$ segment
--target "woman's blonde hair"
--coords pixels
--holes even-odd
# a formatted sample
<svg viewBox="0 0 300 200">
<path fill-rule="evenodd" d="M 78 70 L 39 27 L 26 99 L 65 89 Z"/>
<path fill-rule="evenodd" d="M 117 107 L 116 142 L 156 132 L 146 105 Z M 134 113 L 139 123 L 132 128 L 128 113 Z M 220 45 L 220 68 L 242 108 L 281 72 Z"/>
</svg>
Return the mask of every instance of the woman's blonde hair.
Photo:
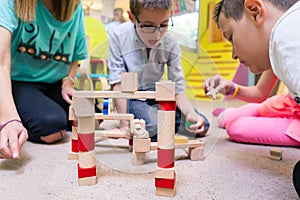
<svg viewBox="0 0 300 200">
<path fill-rule="evenodd" d="M 67 21 L 71 19 L 74 13 L 76 7 L 80 1 L 81 0 L 52 0 L 53 6 L 54 9 L 55 7 L 55 13 L 51 13 L 57 20 L 62 21 Z M 35 20 L 36 16 L 36 10 L 37 0 L 15 0 L 15 10 L 17 17 L 21 19 L 22 21 L 27 22 L 34 20 Z"/>
</svg>

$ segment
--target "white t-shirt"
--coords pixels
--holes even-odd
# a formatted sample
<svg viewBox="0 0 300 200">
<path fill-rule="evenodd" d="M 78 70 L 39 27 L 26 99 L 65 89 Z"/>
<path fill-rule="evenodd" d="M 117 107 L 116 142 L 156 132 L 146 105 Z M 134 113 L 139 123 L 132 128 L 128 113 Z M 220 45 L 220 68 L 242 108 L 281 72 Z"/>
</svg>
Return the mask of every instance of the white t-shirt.
<svg viewBox="0 0 300 200">
<path fill-rule="evenodd" d="M 300 1 L 295 4 L 288 10 L 284 14 L 277 22 L 273 28 L 271 33 L 269 50 L 270 52 L 270 59 L 273 70 L 275 74 L 287 87 L 292 97 L 295 99 L 295 97 L 300 97 Z"/>
</svg>

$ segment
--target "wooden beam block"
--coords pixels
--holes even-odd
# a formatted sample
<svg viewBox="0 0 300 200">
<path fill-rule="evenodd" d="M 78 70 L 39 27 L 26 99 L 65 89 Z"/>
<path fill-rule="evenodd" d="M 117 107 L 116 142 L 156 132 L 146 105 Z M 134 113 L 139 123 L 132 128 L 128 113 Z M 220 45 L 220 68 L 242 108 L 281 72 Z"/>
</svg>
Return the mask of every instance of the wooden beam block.
<svg viewBox="0 0 300 200">
<path fill-rule="evenodd" d="M 117 113 L 105 115 L 101 113 L 95 113 L 95 119 L 111 120 L 132 120 L 134 119 L 134 115 L 133 114 L 121 113 Z"/>
<path fill-rule="evenodd" d="M 102 137 L 111 138 L 126 138 L 126 134 L 124 130 L 124 133 L 121 129 L 117 128 L 114 128 L 116 129 L 108 130 L 95 130 L 95 133 L 96 137 L 100 137 L 104 138 Z"/>
<path fill-rule="evenodd" d="M 121 91 L 124 92 L 128 92 L 132 93 L 137 91 L 138 89 L 138 78 L 137 73 L 128 72 L 126 73 L 122 73 L 121 76 Z"/>
<path fill-rule="evenodd" d="M 283 150 L 279 148 L 272 148 L 271 150 L 270 148 L 270 153 L 269 158 L 271 159 L 278 160 L 282 160 L 282 154 Z"/>
<path fill-rule="evenodd" d="M 123 93 L 120 91 L 75 91 L 74 93 L 74 97 L 81 98 L 110 98 L 117 99 L 115 98 L 132 99 L 155 99 L 156 97 L 156 92 L 154 91 L 139 91 L 132 93 Z"/>
<path fill-rule="evenodd" d="M 202 147 L 204 146 L 204 142 L 199 140 L 191 140 L 187 143 L 183 143 L 175 144 L 175 149 L 180 149 L 191 148 Z M 157 148 L 157 142 L 151 142 L 150 149 L 151 150 L 157 150 L 158 146 Z"/>
</svg>

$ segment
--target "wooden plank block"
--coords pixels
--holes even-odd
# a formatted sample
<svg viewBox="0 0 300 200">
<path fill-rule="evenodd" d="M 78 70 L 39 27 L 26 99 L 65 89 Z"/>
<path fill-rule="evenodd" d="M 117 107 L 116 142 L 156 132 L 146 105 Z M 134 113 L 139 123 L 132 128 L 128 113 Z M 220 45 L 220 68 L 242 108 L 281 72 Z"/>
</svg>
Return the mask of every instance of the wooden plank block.
<svg viewBox="0 0 300 200">
<path fill-rule="evenodd" d="M 117 128 L 116 129 L 108 130 L 95 130 L 95 134 L 97 138 L 100 137 L 115 138 L 126 138 L 126 133 Z"/>
<path fill-rule="evenodd" d="M 187 143 L 183 144 L 175 144 L 175 149 L 180 149 L 191 148 L 202 147 L 204 146 L 204 142 L 199 140 L 191 140 Z M 151 142 L 150 150 L 157 150 L 157 142 Z"/>
<path fill-rule="evenodd" d="M 134 99 L 155 99 L 156 97 L 156 92 L 154 91 L 139 91 L 132 93 L 123 93 L 120 91 L 74 91 L 74 95 L 72 96 L 79 98 L 115 98 Z"/>
<path fill-rule="evenodd" d="M 134 115 L 133 114 L 121 113 L 117 113 L 105 115 L 102 113 L 95 113 L 95 119 L 111 120 L 132 120 L 134 119 Z"/>
</svg>

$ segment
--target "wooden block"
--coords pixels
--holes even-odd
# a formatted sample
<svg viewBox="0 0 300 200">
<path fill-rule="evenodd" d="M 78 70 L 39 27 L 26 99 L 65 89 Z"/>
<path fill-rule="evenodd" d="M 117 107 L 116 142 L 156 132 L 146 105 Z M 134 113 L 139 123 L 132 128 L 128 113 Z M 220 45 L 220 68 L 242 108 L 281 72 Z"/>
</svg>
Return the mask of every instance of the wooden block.
<svg viewBox="0 0 300 200">
<path fill-rule="evenodd" d="M 71 121 L 75 120 L 76 120 L 76 119 L 73 108 L 72 106 L 69 106 L 69 118 L 68 116 L 69 120 L 73 120 Z"/>
<path fill-rule="evenodd" d="M 80 134 L 79 132 L 78 137 L 78 148 L 80 152 L 86 152 L 94 150 L 95 146 L 95 135 L 94 133 Z"/>
<path fill-rule="evenodd" d="M 140 165 L 143 165 L 144 163 L 145 153 L 140 153 L 133 151 L 132 164 L 134 165 L 138 165 L 136 166 Z"/>
<path fill-rule="evenodd" d="M 200 160 L 204 160 L 204 148 L 202 147 L 197 147 L 195 148 L 189 148 L 189 156 L 190 160 L 196 161 Z"/>
<path fill-rule="evenodd" d="M 72 105 L 75 113 L 76 117 L 87 117 L 94 116 L 95 109 L 94 104 L 94 98 L 92 99 L 91 97 L 90 99 L 86 98 L 75 98 L 74 100 L 74 104 Z"/>
<path fill-rule="evenodd" d="M 137 153 L 145 152 L 149 152 L 150 150 L 151 139 L 150 138 L 146 139 L 141 139 L 134 137 L 133 138 L 133 150 Z"/>
<path fill-rule="evenodd" d="M 156 195 L 161 196 L 163 196 L 174 197 L 176 193 L 176 189 L 175 191 L 176 188 L 173 189 L 163 188 L 156 187 Z"/>
<path fill-rule="evenodd" d="M 101 113 L 95 113 L 95 119 L 111 120 L 132 120 L 134 119 L 134 115 L 133 114 L 121 113 L 117 113 L 105 115 Z"/>
<path fill-rule="evenodd" d="M 95 185 L 97 182 L 97 177 L 95 176 L 92 177 L 80 178 L 79 177 L 78 182 L 79 186 L 86 186 Z"/>
<path fill-rule="evenodd" d="M 96 137 L 100 137 L 115 138 L 126 138 L 126 134 L 125 131 L 120 130 L 122 129 L 116 128 L 115 129 L 109 130 L 95 130 L 95 133 Z"/>
<path fill-rule="evenodd" d="M 172 168 L 174 167 L 175 157 L 175 149 L 159 149 L 158 147 L 157 154 L 157 163 L 158 167 L 163 168 Z"/>
<path fill-rule="evenodd" d="M 155 178 L 155 187 L 164 188 L 173 189 L 175 188 L 176 178 L 176 173 L 174 173 L 174 179 L 157 178 Z"/>
<path fill-rule="evenodd" d="M 79 159 L 80 167 L 85 168 L 89 168 L 95 166 L 96 166 L 96 154 L 94 149 L 93 151 L 85 152 L 80 152 L 79 155 Z"/>
<path fill-rule="evenodd" d="M 133 135 L 140 139 L 148 139 L 149 137 L 149 132 L 145 129 L 146 125 L 144 120 L 134 120 L 134 124 L 132 125 L 133 127 L 132 131 Z"/>
<path fill-rule="evenodd" d="M 96 166 L 95 166 L 88 168 L 82 168 L 78 162 L 77 166 L 78 172 L 78 176 L 79 180 L 81 178 L 91 177 L 96 176 Z"/>
<path fill-rule="evenodd" d="M 71 151 L 75 153 L 78 153 L 79 151 L 78 143 L 78 139 L 74 140 L 76 139 L 72 139 L 71 142 Z"/>
<path fill-rule="evenodd" d="M 178 143 L 183 144 L 188 143 L 189 140 L 188 137 L 180 135 L 175 135 L 175 144 L 180 144 Z"/>
<path fill-rule="evenodd" d="M 179 143 L 175 144 L 175 149 L 180 149 L 191 148 L 202 147 L 204 146 L 204 142 L 199 140 L 192 140 L 188 141 L 188 143 Z M 157 150 L 158 148 L 157 142 L 151 142 L 150 149 L 151 150 Z"/>
<path fill-rule="evenodd" d="M 173 179 L 175 178 L 175 167 L 171 168 L 163 168 L 157 167 L 155 173 L 155 178 Z"/>
<path fill-rule="evenodd" d="M 156 101 L 175 101 L 175 83 L 173 82 L 167 81 L 163 81 L 161 82 L 156 82 Z"/>
<path fill-rule="evenodd" d="M 82 134 L 87 133 L 89 133 L 94 132 L 95 128 L 95 124 L 94 113 L 93 116 L 89 117 L 79 117 L 78 120 L 78 125 L 77 132 Z"/>
<path fill-rule="evenodd" d="M 270 148 L 270 153 L 269 158 L 271 159 L 278 160 L 282 160 L 282 154 L 283 150 L 279 148 L 272 148 L 271 150 Z"/>
<path fill-rule="evenodd" d="M 174 148 L 175 142 L 175 111 L 164 111 L 158 110 L 158 148 L 167 149 L 169 149 Z"/>
<path fill-rule="evenodd" d="M 159 110 L 170 111 L 176 111 L 176 101 L 159 101 Z"/>
<path fill-rule="evenodd" d="M 69 152 L 68 155 L 68 160 L 78 160 L 79 158 L 79 153 Z"/>
<path fill-rule="evenodd" d="M 132 93 L 138 91 L 138 78 L 137 73 L 133 73 L 129 72 L 127 73 L 122 73 L 121 76 L 121 91 L 124 92 L 128 92 Z"/>
</svg>

